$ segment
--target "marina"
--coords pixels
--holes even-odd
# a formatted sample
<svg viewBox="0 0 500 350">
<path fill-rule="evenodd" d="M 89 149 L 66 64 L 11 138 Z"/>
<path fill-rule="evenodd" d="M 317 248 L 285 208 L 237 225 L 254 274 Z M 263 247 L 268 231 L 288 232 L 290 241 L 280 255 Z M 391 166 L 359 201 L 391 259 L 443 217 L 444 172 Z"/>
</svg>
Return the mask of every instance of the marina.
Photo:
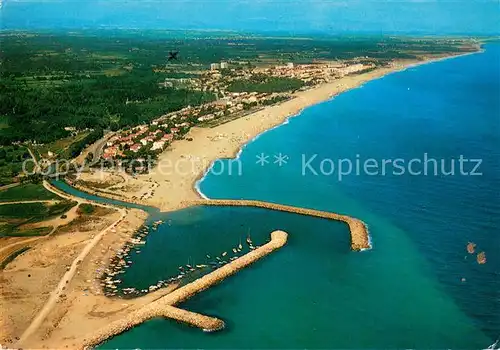
<svg viewBox="0 0 500 350">
<path fill-rule="evenodd" d="M 166 317 L 187 323 L 202 329 L 203 331 L 210 332 L 224 328 L 224 321 L 215 318 L 179 309 L 171 306 L 184 301 L 196 294 L 206 289 L 232 275 L 251 264 L 285 245 L 287 240 L 287 233 L 282 231 L 275 231 L 271 233 L 271 239 L 268 243 L 221 267 L 197 280 L 177 289 L 171 293 L 129 315 L 125 318 L 114 322 L 104 328 L 97 331 L 84 339 L 82 348 L 92 347 L 97 345 L 109 338 L 125 331 L 147 320 L 157 317 Z"/>
</svg>

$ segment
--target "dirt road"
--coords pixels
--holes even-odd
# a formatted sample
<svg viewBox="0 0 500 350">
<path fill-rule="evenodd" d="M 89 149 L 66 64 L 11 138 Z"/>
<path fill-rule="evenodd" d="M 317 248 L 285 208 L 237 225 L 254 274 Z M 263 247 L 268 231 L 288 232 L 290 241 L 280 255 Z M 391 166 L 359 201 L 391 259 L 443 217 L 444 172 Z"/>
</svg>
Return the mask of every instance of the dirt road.
<svg viewBox="0 0 500 350">
<path fill-rule="evenodd" d="M 121 222 L 127 216 L 127 210 L 122 208 L 118 208 L 108 205 L 96 203 L 92 203 L 82 198 L 74 197 L 53 188 L 49 183 L 44 181 L 44 187 L 48 190 L 64 198 L 76 201 L 80 203 L 90 203 L 101 207 L 112 208 L 119 211 L 121 214 L 120 218 L 106 228 L 89 241 L 82 251 L 72 263 L 70 268 L 64 275 L 54 290 L 45 304 L 32 321 L 26 330 L 24 331 L 19 340 L 19 344 L 21 344 L 38 329 L 59 299 L 63 293 L 65 288 L 70 282 L 77 271 L 78 266 L 89 253 L 97 244 L 101 240 L 103 236 Z"/>
</svg>

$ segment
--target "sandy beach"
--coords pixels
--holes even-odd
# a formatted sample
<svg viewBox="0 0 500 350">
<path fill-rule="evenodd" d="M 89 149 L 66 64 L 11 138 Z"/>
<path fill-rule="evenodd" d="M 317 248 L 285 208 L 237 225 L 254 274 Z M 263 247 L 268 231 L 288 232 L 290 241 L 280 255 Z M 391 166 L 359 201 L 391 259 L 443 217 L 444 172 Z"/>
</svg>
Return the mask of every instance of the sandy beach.
<svg viewBox="0 0 500 350">
<path fill-rule="evenodd" d="M 116 253 L 143 223 L 146 216 L 141 210 L 122 210 L 122 216 L 117 212 L 108 213 L 86 230 L 80 227 L 57 234 L 18 257 L 0 276 L 0 281 L 4 288 L 0 298 L 5 307 L 0 323 L 5 332 L 0 339 L 3 344 L 15 344 L 23 331 L 33 324 L 33 320 L 51 297 L 51 292 L 57 283 L 61 284 L 70 264 L 76 265 L 74 277 L 48 314 L 25 340 L 22 345 L 26 347 L 49 348 L 76 347 L 87 334 L 141 308 L 178 287 L 172 285 L 141 297 L 127 300 L 105 297 L 97 282 L 102 270 L 106 269 Z M 78 185 L 78 188 L 105 197 L 155 206 L 164 211 L 170 211 L 196 204 L 201 198 L 194 186 L 216 159 L 236 157 L 242 146 L 263 132 L 281 124 L 307 107 L 321 102 L 350 89 L 358 87 L 366 82 L 409 67 L 427 62 L 404 61 L 395 63 L 392 67 L 382 68 L 366 73 L 345 77 L 309 90 L 296 93 L 293 99 L 267 108 L 213 128 L 192 128 L 184 140 L 175 141 L 168 150 L 161 154 L 157 166 L 148 174 L 134 177 L 121 172 L 112 173 L 97 171 L 83 173 L 80 179 L 86 184 L 99 184 L 95 187 Z M 93 236 L 102 235 L 95 247 L 90 247 L 87 256 L 77 263 L 80 251 L 87 249 Z M 111 222 L 116 223 L 107 235 L 102 234 Z"/>
<path fill-rule="evenodd" d="M 175 141 L 167 150 L 160 155 L 157 166 L 151 170 L 149 174 L 132 177 L 122 172 L 115 171 L 115 175 L 119 175 L 123 179 L 121 184 L 115 184 L 108 189 L 98 188 L 80 187 L 80 189 L 106 197 L 149 205 L 157 207 L 164 211 L 171 211 L 190 206 L 193 201 L 201 199 L 195 187 L 196 183 L 205 173 L 212 163 L 218 159 L 235 158 L 242 147 L 247 143 L 262 133 L 283 123 L 289 118 L 297 115 L 306 107 L 323 102 L 343 92 L 358 87 L 367 82 L 384 76 L 390 73 L 403 70 L 414 66 L 452 57 L 431 57 L 423 61 L 396 61 L 389 67 L 381 68 L 362 74 L 346 76 L 330 83 L 324 84 L 308 90 L 295 93 L 294 98 L 280 104 L 267 107 L 259 111 L 221 125 L 211 128 L 193 127 L 183 140 Z M 80 179 L 92 183 L 98 183 L 109 176 L 98 171 L 91 173 L 83 173 Z"/>
<path fill-rule="evenodd" d="M 0 273 L 0 303 L 2 310 L 0 317 L 0 343 L 9 346 L 21 346 L 25 348 L 74 348 L 81 344 L 82 337 L 104 326 L 111 321 L 119 319 L 177 288 L 174 284 L 140 297 L 125 300 L 118 298 L 105 296 L 100 285 L 100 276 L 115 255 L 143 223 L 147 215 L 139 210 L 129 210 L 121 221 L 119 212 L 102 208 L 98 213 L 83 220 L 78 218 L 69 225 L 57 231 L 55 235 L 34 245 L 30 250 L 20 255 Z M 57 294 L 54 289 L 68 272 L 70 267 L 77 260 L 77 267 L 71 280 L 66 283 L 56 301 L 50 308 L 45 318 L 37 321 L 37 318 L 47 306 L 51 297 Z M 78 262 L 79 257 L 94 237 L 100 234 L 112 223 L 117 223 L 110 233 L 103 236 L 85 258 Z M 31 326 L 32 332 L 25 334 Z M 17 342 L 25 336 L 21 344 Z"/>
</svg>

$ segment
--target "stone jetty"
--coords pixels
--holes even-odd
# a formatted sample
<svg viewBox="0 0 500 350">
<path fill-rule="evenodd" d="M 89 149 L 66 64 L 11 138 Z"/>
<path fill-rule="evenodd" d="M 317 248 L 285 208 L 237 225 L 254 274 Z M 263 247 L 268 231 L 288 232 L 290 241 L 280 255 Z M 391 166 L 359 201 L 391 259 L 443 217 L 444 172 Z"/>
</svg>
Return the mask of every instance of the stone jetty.
<svg viewBox="0 0 500 350">
<path fill-rule="evenodd" d="M 367 226 L 363 221 L 349 216 L 335 213 L 316 210 L 267 202 L 252 200 L 217 200 L 212 199 L 208 200 L 198 200 L 190 202 L 191 205 L 231 206 L 245 206 L 256 207 L 305 215 L 339 221 L 346 223 L 349 227 L 351 238 L 351 249 L 354 251 L 358 251 L 371 248 Z"/>
<path fill-rule="evenodd" d="M 225 325 L 223 321 L 217 318 L 208 316 L 167 305 L 162 305 L 160 312 L 162 316 L 174 319 L 178 321 L 190 324 L 199 328 L 206 332 L 211 332 L 223 329 Z"/>
<path fill-rule="evenodd" d="M 219 319 L 180 309 L 172 306 L 183 301 L 221 281 L 286 244 L 288 234 L 283 231 L 275 231 L 271 233 L 271 240 L 267 243 L 190 283 L 183 286 L 134 312 L 129 313 L 126 317 L 111 323 L 87 337 L 83 341 L 83 348 L 95 346 L 114 336 L 119 334 L 143 322 L 156 317 L 166 317 L 185 322 L 206 331 L 215 331 L 224 328 L 224 322 Z"/>
</svg>

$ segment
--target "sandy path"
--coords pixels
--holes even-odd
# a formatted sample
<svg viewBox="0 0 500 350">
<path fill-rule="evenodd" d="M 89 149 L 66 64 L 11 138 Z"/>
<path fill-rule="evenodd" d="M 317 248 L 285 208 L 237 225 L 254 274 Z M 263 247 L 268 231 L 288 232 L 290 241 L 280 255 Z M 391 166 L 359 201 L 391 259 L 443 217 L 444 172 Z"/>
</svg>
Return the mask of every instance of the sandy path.
<svg viewBox="0 0 500 350">
<path fill-rule="evenodd" d="M 26 147 L 29 153 L 32 158 L 35 165 L 34 169 L 33 169 L 35 173 L 37 173 L 41 170 L 38 161 L 30 147 Z"/>
<path fill-rule="evenodd" d="M 39 237 L 30 237 L 32 238 L 21 239 L 23 240 L 18 240 L 10 244 L 4 246 L 0 248 L 0 255 L 5 250 L 6 250 L 15 245 L 22 244 L 35 240 L 39 239 Z"/>
<path fill-rule="evenodd" d="M 23 225 L 23 229 L 29 229 L 41 227 L 45 227 L 52 226 L 53 230 L 48 234 L 51 235 L 58 227 L 63 226 L 68 224 L 79 216 L 78 212 L 79 204 L 77 204 L 64 213 L 66 217 L 62 219 L 62 215 L 49 220 L 28 224 Z"/>
<path fill-rule="evenodd" d="M 17 183 L 7 184 L 9 185 L 0 186 L 0 191 L 7 190 L 7 189 L 19 186 L 20 184 L 18 181 Z"/>
<path fill-rule="evenodd" d="M 66 217 L 65 219 L 58 217 L 52 219 L 31 224 L 24 225 L 24 227 L 28 229 L 32 228 L 47 227 L 52 227 L 52 230 L 47 235 L 28 238 L 20 241 L 18 240 L 10 244 L 0 247 L 0 262 L 2 262 L 15 252 L 25 247 L 30 243 L 42 239 L 46 239 L 52 235 L 60 226 L 63 226 L 69 223 L 79 216 L 78 213 L 78 204 L 65 213 Z M 55 204 L 61 201 L 57 200 L 31 200 L 29 201 L 24 201 L 2 202 L 0 205 L 35 203 L 40 203 Z"/>
<path fill-rule="evenodd" d="M 114 222 L 98 234 L 87 244 L 79 255 L 75 258 L 70 267 L 51 294 L 49 298 L 38 314 L 31 322 L 27 329 L 23 333 L 19 339 L 19 343 L 23 342 L 38 329 L 47 316 L 53 308 L 64 291 L 64 287 L 72 280 L 77 270 L 78 266 L 89 253 L 94 248 L 104 235 L 122 221 L 126 217 L 127 211 L 121 208 L 117 208 L 107 205 L 95 203 L 79 198 L 71 196 L 54 189 L 50 184 L 44 181 L 44 187 L 48 190 L 64 198 L 77 201 L 80 203 L 90 203 L 98 206 L 117 209 L 121 214 L 120 218 Z"/>
</svg>

